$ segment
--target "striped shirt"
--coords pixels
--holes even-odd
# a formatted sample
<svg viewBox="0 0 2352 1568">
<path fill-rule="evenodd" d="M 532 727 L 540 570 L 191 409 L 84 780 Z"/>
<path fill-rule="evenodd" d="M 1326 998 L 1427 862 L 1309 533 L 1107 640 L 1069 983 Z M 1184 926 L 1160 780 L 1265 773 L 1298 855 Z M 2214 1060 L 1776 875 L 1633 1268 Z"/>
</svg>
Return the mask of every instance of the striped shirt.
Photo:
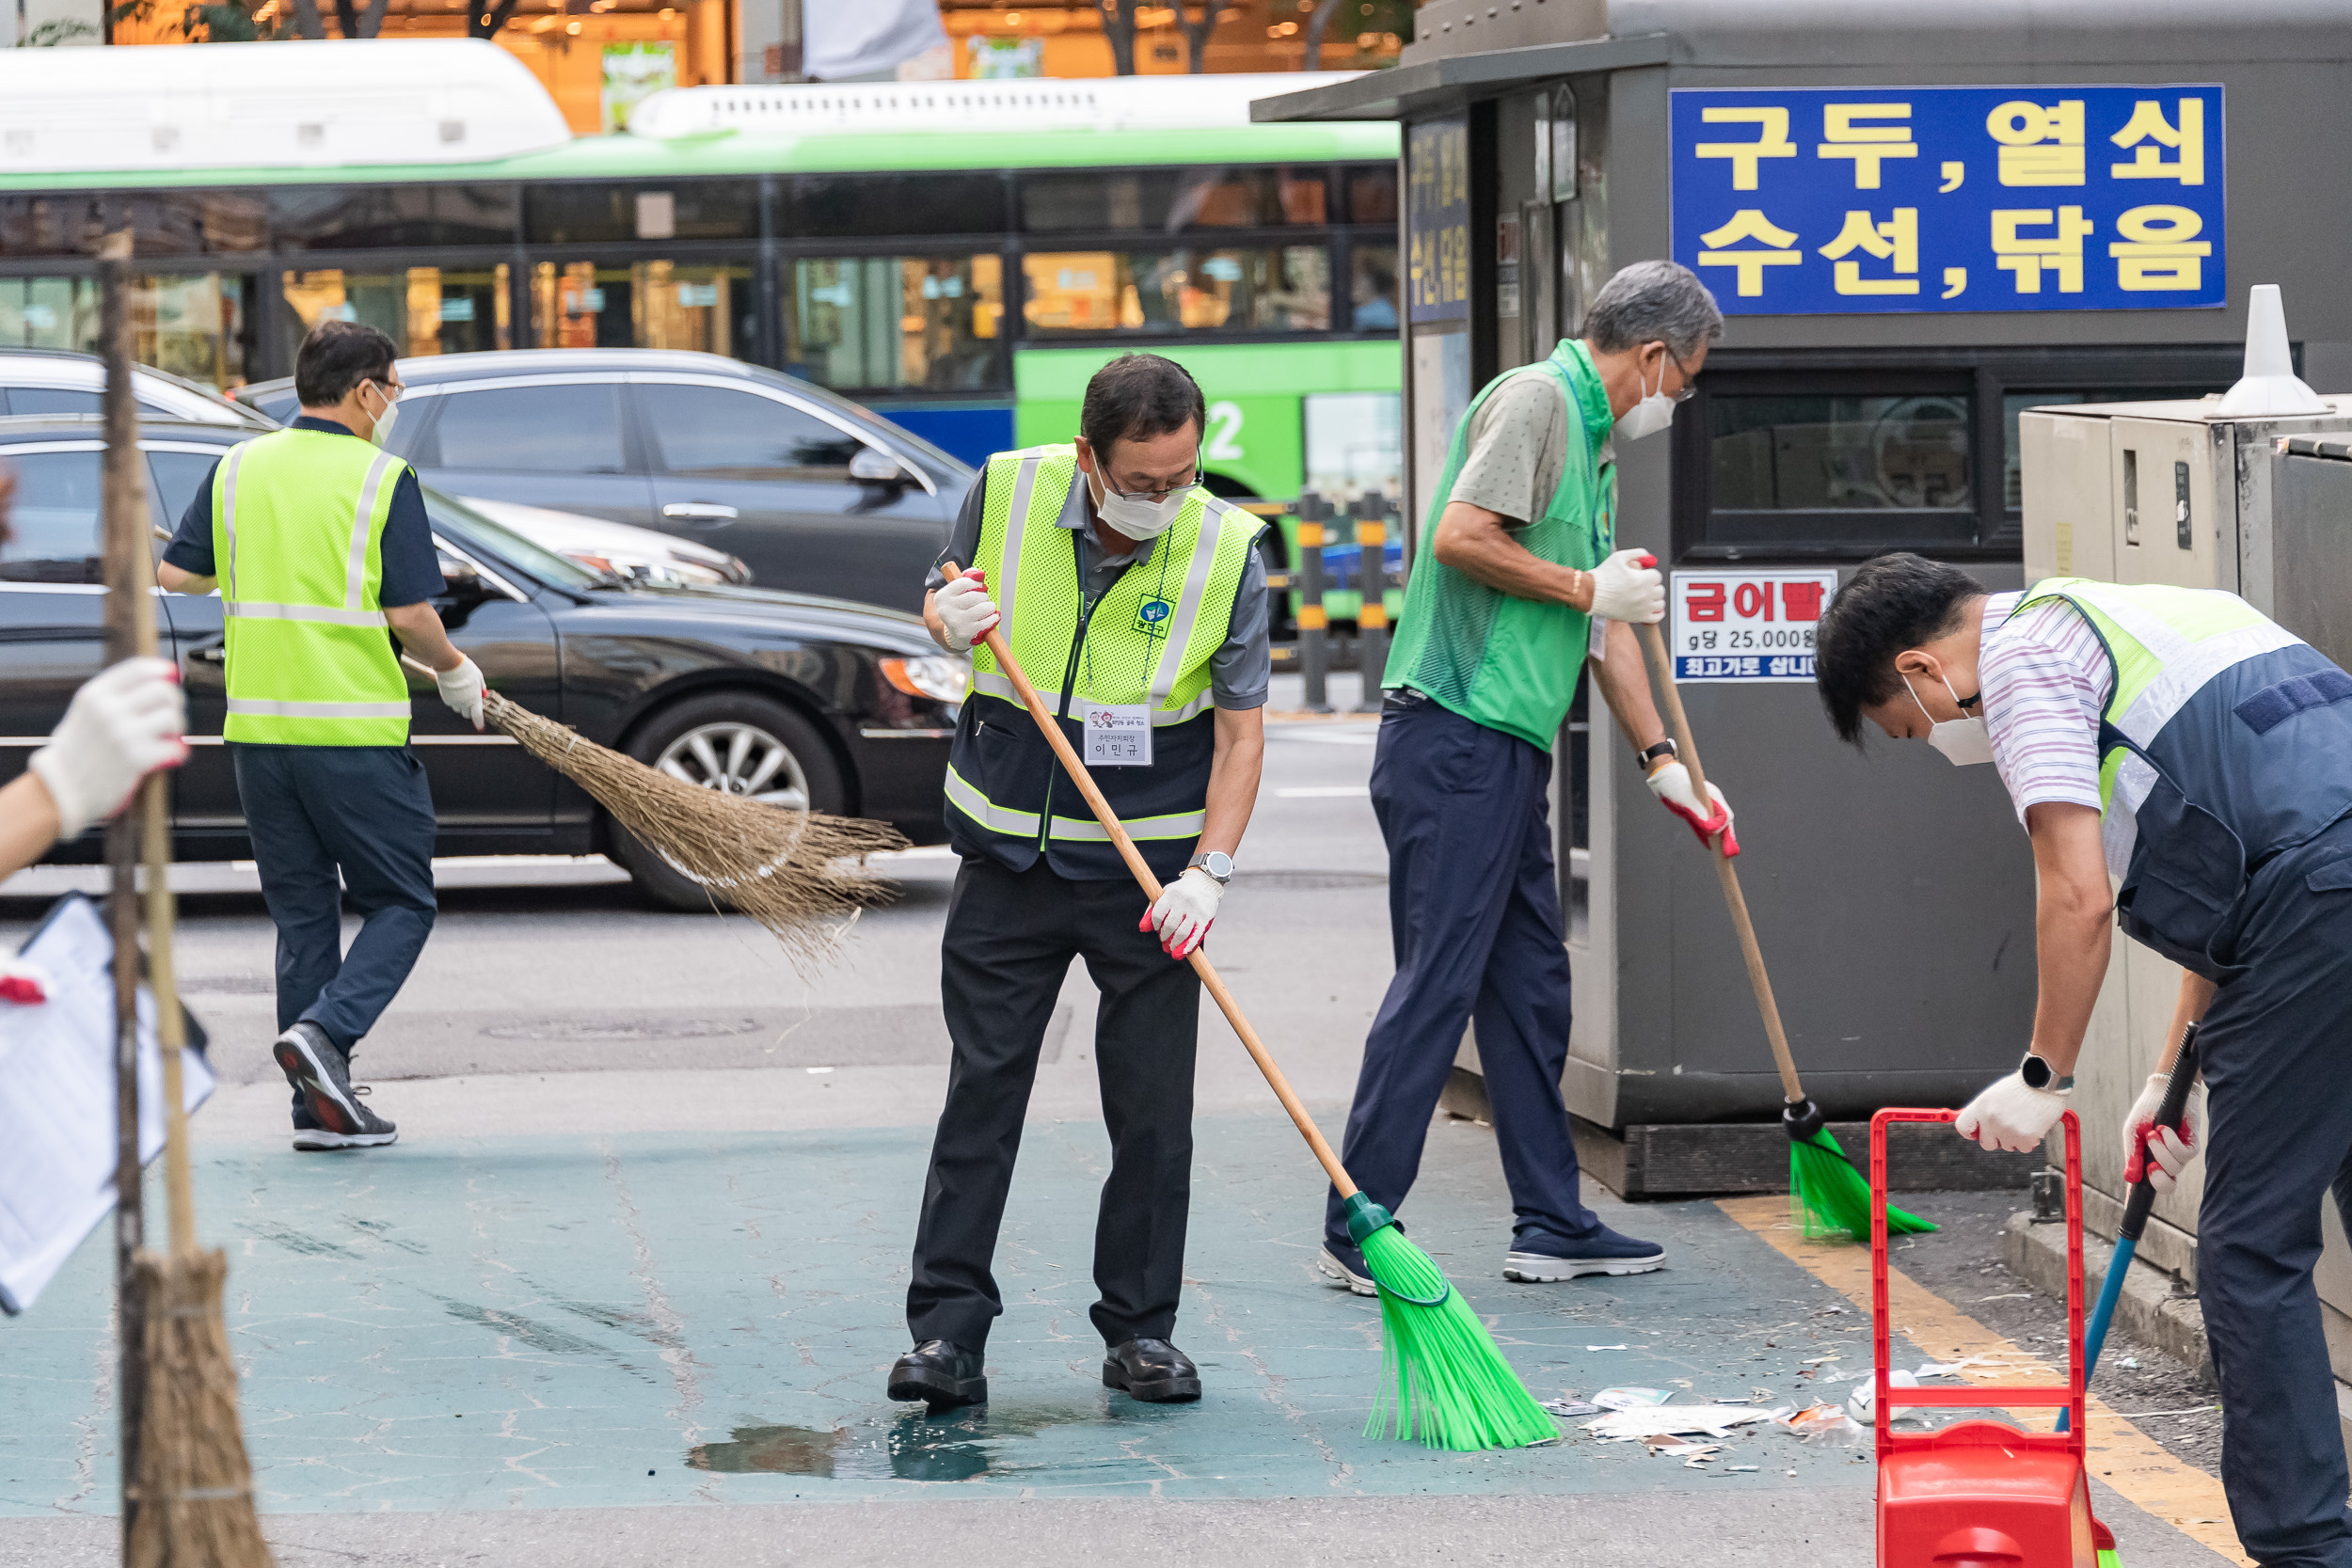
<svg viewBox="0 0 2352 1568">
<path fill-rule="evenodd" d="M 1983 606 L 1979 676 L 1994 765 L 2023 823 L 2028 806 L 2047 802 L 2076 803 L 2102 810 L 2097 738 L 2103 712 L 2112 689 L 2113 673 L 2103 643 L 2082 613 L 2061 599 L 2043 603 L 2010 618 L 2022 592 L 1990 595 Z"/>
</svg>

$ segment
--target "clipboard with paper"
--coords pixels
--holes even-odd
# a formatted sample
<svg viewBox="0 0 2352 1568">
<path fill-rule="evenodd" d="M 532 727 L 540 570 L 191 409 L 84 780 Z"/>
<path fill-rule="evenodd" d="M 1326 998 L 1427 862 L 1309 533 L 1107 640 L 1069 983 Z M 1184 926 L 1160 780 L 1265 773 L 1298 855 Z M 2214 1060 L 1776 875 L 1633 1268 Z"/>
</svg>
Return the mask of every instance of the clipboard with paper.
<svg viewBox="0 0 2352 1568">
<path fill-rule="evenodd" d="M 114 1054 L 115 1024 L 111 935 L 96 904 L 76 895 L 57 902 L 18 953 L 42 973 L 47 1000 L 31 1004 L 0 1003 L 0 1310 L 14 1316 L 28 1308 L 86 1236 L 115 1208 L 117 1111 Z M 140 1160 L 153 1161 L 165 1146 L 161 1056 L 155 1032 L 154 998 L 144 984 L 139 991 Z M 215 1081 L 203 1052 L 203 1034 L 191 1018 L 184 1072 L 184 1105 L 191 1114 L 209 1098 Z"/>
</svg>

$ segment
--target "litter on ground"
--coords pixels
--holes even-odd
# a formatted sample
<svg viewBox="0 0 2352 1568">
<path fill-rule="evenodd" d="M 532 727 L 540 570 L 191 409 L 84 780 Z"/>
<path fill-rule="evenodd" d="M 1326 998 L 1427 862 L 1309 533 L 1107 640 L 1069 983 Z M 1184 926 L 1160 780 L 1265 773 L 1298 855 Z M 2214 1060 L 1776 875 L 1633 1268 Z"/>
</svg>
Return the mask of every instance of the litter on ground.
<svg viewBox="0 0 2352 1568">
<path fill-rule="evenodd" d="M 1598 1391 L 1592 1398 L 1592 1403 L 1604 1410 L 1620 1411 L 1647 1406 L 1663 1405 L 1672 1396 L 1670 1390 L 1635 1386 L 1616 1386 Z"/>
<path fill-rule="evenodd" d="M 1700 1433 L 1717 1437 L 1729 1436 L 1736 1426 L 1768 1420 L 1771 1413 L 1749 1407 L 1715 1405 L 1688 1405 L 1625 1408 L 1612 1411 L 1584 1423 L 1586 1430 L 1604 1441 L 1620 1441 Z"/>
</svg>

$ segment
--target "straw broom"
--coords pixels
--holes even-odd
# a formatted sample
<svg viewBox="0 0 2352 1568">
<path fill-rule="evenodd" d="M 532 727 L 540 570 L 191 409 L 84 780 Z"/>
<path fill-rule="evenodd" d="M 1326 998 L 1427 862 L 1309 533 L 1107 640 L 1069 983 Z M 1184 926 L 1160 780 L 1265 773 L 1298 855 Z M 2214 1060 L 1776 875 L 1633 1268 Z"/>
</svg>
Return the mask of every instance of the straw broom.
<svg viewBox="0 0 2352 1568">
<path fill-rule="evenodd" d="M 1716 835 L 1711 853 L 1784 1090 L 1783 1126 L 1790 1140 L 1791 1218 L 1807 1238 L 1867 1241 L 1872 1227 L 1870 1183 L 1851 1163 L 1827 1129 L 1825 1114 L 1803 1091 L 1736 869 L 1724 849 L 1724 835 Z M 1661 688 L 1679 758 L 1688 769 L 1694 796 L 1704 803 L 1708 788 L 1663 637 L 1654 623 L 1638 626 L 1648 664 Z M 1933 1224 L 1889 1206 L 1885 1212 L 1890 1234 L 1917 1234 L 1935 1230 Z"/>
<path fill-rule="evenodd" d="M 1365 1196 L 1348 1175 L 1200 945 L 1187 958 L 1343 1200 L 1350 1234 L 1378 1288 L 1385 1341 L 1382 1379 L 1364 1434 L 1417 1438 L 1427 1446 L 1462 1451 L 1520 1447 L 1559 1437 L 1554 1420 L 1534 1401 L 1481 1321 L 1423 1250 L 1407 1240 L 1394 1216 Z M 1000 630 L 991 629 L 984 642 L 1150 900 L 1156 902 L 1163 889 L 1008 647 Z M 949 580 L 962 575 L 952 562 L 943 569 Z"/>
<path fill-rule="evenodd" d="M 620 826 L 707 892 L 715 907 L 724 903 L 753 919 L 774 935 L 796 968 L 806 974 L 833 952 L 840 922 L 894 897 L 892 887 L 863 860 L 871 853 L 906 847 L 908 841 L 890 826 L 872 820 L 789 811 L 691 784 L 596 742 L 491 690 L 485 696 L 485 720 L 553 769 L 580 785 Z M 404 655 L 404 664 L 430 677 L 429 669 Z"/>
<path fill-rule="evenodd" d="M 174 983 L 167 781 L 161 773 L 146 779 L 137 795 L 146 870 L 147 956 L 163 1072 L 170 1251 L 162 1255 L 142 1246 L 131 1257 L 130 1283 L 124 1330 L 140 1347 L 129 1367 L 139 1377 L 136 1443 L 125 1445 L 126 1562 L 133 1568 L 270 1568 L 273 1560 L 258 1525 L 237 1405 L 237 1379 L 221 1318 L 226 1256 L 197 1246 L 183 1085 L 184 1022 Z M 145 488 L 130 383 L 129 321 L 124 291 L 131 235 L 109 235 L 102 254 L 106 452 L 103 511 L 110 624 L 128 634 L 129 653 L 152 657 L 157 646 L 151 559 L 144 542 Z M 136 947 L 118 927 L 117 974 L 135 973 Z M 111 842 L 127 849 L 127 833 Z"/>
</svg>

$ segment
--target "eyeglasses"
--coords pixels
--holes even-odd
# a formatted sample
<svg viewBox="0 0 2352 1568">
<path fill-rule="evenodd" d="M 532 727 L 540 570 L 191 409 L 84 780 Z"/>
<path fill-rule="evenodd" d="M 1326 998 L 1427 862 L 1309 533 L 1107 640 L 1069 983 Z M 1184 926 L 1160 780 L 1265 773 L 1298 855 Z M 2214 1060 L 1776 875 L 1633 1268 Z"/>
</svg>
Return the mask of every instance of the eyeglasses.
<svg viewBox="0 0 2352 1568">
<path fill-rule="evenodd" d="M 1191 488 L 1200 483 L 1205 476 L 1205 471 L 1197 464 L 1190 476 L 1179 483 L 1163 489 L 1129 492 L 1118 489 L 1111 482 L 1106 472 L 1101 475 L 1106 496 L 1158 503 L 1169 496 Z"/>
<path fill-rule="evenodd" d="M 1672 362 L 1685 383 L 1684 387 L 1672 396 L 1672 402 L 1679 405 L 1694 397 L 1696 389 L 1693 375 L 1672 352 L 1661 343 L 1661 350 L 1668 360 Z"/>
</svg>

